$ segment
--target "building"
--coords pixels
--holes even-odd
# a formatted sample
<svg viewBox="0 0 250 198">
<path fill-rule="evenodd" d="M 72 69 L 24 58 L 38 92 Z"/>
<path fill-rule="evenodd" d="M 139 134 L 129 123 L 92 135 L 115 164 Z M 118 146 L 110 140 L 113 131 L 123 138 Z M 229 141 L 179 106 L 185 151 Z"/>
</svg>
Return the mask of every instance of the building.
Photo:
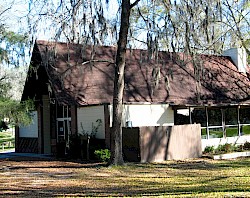
<svg viewBox="0 0 250 198">
<path fill-rule="evenodd" d="M 192 58 L 182 53 L 158 52 L 157 60 L 152 53 L 140 49 L 127 50 L 125 81 L 123 127 L 171 127 L 175 125 L 179 125 L 199 123 L 201 127 L 202 147 L 208 145 L 215 144 L 215 139 L 228 141 L 228 137 L 237 136 L 237 141 L 247 141 L 250 133 L 250 102 L 249 98 L 250 90 L 248 72 L 244 50 L 235 48 L 228 51 L 223 56 L 207 55 L 197 55 Z M 74 44 L 58 43 L 43 41 L 36 41 L 33 51 L 27 78 L 23 92 L 22 101 L 30 98 L 35 100 L 34 123 L 28 127 L 21 127 L 16 133 L 16 152 L 34 152 L 51 154 L 59 151 L 57 145 L 64 141 L 67 148 L 70 134 L 93 134 L 108 147 L 110 146 L 110 128 L 112 124 L 113 77 L 116 48 L 105 46 L 90 46 Z"/>
</svg>

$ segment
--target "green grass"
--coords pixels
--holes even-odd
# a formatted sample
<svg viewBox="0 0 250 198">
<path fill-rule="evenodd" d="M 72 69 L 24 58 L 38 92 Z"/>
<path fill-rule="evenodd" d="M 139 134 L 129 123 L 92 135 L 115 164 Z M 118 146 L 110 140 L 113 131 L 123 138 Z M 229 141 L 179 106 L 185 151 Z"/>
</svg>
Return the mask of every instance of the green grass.
<svg viewBox="0 0 250 198">
<path fill-rule="evenodd" d="M 118 166 L 108 167 L 103 163 L 88 163 L 53 160 L 46 160 L 27 158 L 23 159 L 19 157 L 15 159 L 0 160 L 0 185 L 0 197 L 176 197 L 250 197 L 250 176 L 249 172 L 250 162 L 250 158 L 243 158 L 232 160 L 215 160 L 204 158 L 191 160 L 167 161 L 163 163 L 129 163 L 124 166 Z"/>
<path fill-rule="evenodd" d="M 95 180 L 97 186 L 101 187 L 102 185 L 106 196 L 133 196 L 142 197 L 152 196 L 175 197 L 214 197 L 237 196 L 250 196 L 250 176 L 249 174 L 250 158 L 248 158 L 229 161 L 214 161 L 206 160 L 166 162 L 166 164 L 130 164 L 122 167 L 102 168 L 98 171 L 102 177 L 86 175 L 86 172 L 79 177 L 82 178 Z M 91 193 L 87 195 L 98 195 Z"/>
<path fill-rule="evenodd" d="M 1 151 L 6 150 L 13 148 L 14 148 L 13 144 L 15 141 L 15 137 L 11 135 L 13 134 L 10 132 L 0 132 L 0 149 Z M 3 145 L 4 143 L 4 150 L 3 148 L 2 144 Z M 12 142 L 12 144 L 9 144 L 9 142 Z"/>
</svg>

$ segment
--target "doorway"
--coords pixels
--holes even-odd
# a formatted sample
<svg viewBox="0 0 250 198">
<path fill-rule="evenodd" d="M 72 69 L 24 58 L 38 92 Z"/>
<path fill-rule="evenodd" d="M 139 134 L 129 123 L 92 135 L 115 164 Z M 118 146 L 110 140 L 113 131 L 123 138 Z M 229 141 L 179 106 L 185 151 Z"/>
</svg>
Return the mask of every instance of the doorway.
<svg viewBox="0 0 250 198">
<path fill-rule="evenodd" d="M 56 121 L 57 125 L 57 138 L 58 152 L 64 155 L 67 154 L 68 154 L 69 148 L 69 143 L 71 132 L 71 119 L 70 115 L 71 115 L 69 106 L 58 106 L 57 109 L 57 117 Z"/>
</svg>

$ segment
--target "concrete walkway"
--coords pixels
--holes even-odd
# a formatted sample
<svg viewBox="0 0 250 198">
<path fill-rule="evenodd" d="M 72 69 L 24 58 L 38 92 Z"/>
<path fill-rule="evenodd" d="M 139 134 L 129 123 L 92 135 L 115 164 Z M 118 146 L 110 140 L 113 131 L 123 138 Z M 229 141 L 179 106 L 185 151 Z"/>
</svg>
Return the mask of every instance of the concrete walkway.
<svg viewBox="0 0 250 198">
<path fill-rule="evenodd" d="M 0 159 L 8 159 L 18 157 L 25 157 L 38 158 L 49 159 L 53 159 L 53 157 L 48 155 L 43 154 L 29 153 L 16 153 L 14 149 L 12 150 L 4 151 L 0 152 Z"/>
</svg>

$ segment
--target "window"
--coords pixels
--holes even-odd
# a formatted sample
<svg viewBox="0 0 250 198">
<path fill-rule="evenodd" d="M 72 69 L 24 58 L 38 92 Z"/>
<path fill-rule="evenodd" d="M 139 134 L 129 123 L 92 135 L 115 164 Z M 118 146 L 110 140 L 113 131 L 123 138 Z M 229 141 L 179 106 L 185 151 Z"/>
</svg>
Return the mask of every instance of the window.
<svg viewBox="0 0 250 198">
<path fill-rule="evenodd" d="M 225 120 L 225 124 L 226 136 L 229 137 L 238 136 L 238 111 L 237 107 L 231 107 L 233 108 L 228 108 L 224 110 Z"/>
<path fill-rule="evenodd" d="M 202 109 L 194 109 L 192 112 L 192 121 L 193 125 L 195 123 L 199 124 L 197 123 L 201 124 L 201 127 L 206 127 L 206 113 L 205 108 L 200 108 Z"/>
<path fill-rule="evenodd" d="M 240 131 L 242 135 L 250 135 L 250 108 L 248 107 L 241 107 L 240 109 L 240 113 L 239 117 L 241 125 L 240 130 L 242 131 Z"/>
<path fill-rule="evenodd" d="M 240 108 L 240 116 L 239 114 L 240 119 L 240 123 L 243 124 L 250 124 L 250 108 L 245 107 L 241 107 L 243 108 Z"/>
<path fill-rule="evenodd" d="M 208 109 L 208 126 L 209 134 L 209 138 L 221 138 L 223 137 L 223 133 L 222 118 L 222 113 L 221 109 L 217 108 L 210 108 L 212 109 Z"/>
<path fill-rule="evenodd" d="M 177 125 L 190 124 L 189 109 L 185 108 L 181 109 L 177 109 L 175 112 L 175 125 Z"/>
<path fill-rule="evenodd" d="M 208 109 L 208 125 L 211 126 L 222 126 L 222 116 L 221 109 Z"/>
</svg>

